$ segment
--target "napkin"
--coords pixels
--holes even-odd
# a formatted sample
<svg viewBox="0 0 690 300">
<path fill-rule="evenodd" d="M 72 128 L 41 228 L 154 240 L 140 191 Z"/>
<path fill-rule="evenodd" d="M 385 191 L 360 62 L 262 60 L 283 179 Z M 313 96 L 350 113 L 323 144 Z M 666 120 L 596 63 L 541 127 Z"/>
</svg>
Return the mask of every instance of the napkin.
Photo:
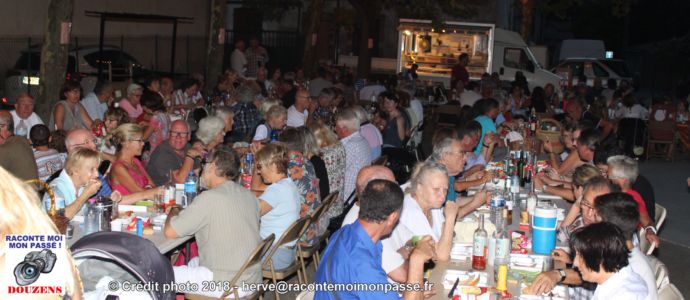
<svg viewBox="0 0 690 300">
<path fill-rule="evenodd" d="M 478 228 L 478 222 L 475 220 L 464 220 L 461 222 L 456 222 L 454 229 L 455 234 L 454 243 L 465 244 L 472 244 L 475 230 Z M 491 237 L 496 230 L 496 228 L 493 223 L 488 220 L 488 218 L 485 218 L 484 227 L 487 233 L 487 236 Z"/>
</svg>

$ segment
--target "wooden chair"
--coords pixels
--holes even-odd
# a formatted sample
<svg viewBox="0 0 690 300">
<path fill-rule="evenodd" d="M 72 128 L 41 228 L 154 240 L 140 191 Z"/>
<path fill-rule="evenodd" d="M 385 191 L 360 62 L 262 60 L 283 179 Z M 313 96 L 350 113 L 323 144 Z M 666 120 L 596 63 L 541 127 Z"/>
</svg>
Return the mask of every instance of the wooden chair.
<svg viewBox="0 0 690 300">
<path fill-rule="evenodd" d="M 449 120 L 444 120 L 448 117 L 456 117 L 452 119 L 456 122 L 460 115 L 462 107 L 461 105 L 452 105 L 442 105 L 436 108 L 434 113 L 434 117 L 437 126 L 442 127 L 452 127 L 454 128 L 458 125 L 455 123 L 450 123 Z M 445 118 L 441 118 L 441 116 L 445 116 Z"/>
<path fill-rule="evenodd" d="M 652 106 L 649 120 L 648 131 L 648 136 L 646 156 L 648 158 L 656 156 L 663 156 L 667 159 L 673 160 L 673 156 L 676 127 L 675 115 L 676 109 L 672 104 L 659 104 Z M 657 145 L 663 145 L 666 152 L 665 154 L 656 150 Z"/>
<path fill-rule="evenodd" d="M 272 258 L 278 248 L 295 240 L 296 253 L 301 252 L 301 247 L 299 241 L 300 238 L 305 232 L 311 216 L 306 216 L 293 222 L 269 251 L 263 264 L 263 277 L 271 280 L 276 285 L 278 280 L 283 280 L 296 273 L 300 284 L 306 283 L 306 274 L 302 274 L 302 266 L 300 266 L 300 261 L 296 255 L 293 263 L 289 266 L 285 268 L 276 270 L 273 264 Z M 275 290 L 275 296 L 277 300 L 280 300 L 280 296 L 277 290 Z"/>
<path fill-rule="evenodd" d="M 313 245 L 309 246 L 301 246 L 297 254 L 298 257 L 301 261 L 303 274 L 306 276 L 306 265 L 303 260 L 313 257 L 313 261 L 314 269 L 316 270 L 320 261 L 320 251 L 329 233 L 327 230 L 317 238 Z M 330 208 L 339 194 L 339 190 L 328 195 L 316 209 L 312 213 L 310 220 L 311 220 L 307 227 L 312 223 L 318 223 L 324 215 Z"/>
<path fill-rule="evenodd" d="M 662 206 L 657 203 L 655 203 L 655 217 L 656 223 L 655 221 L 655 226 L 657 230 L 658 231 L 664 223 L 667 215 L 667 211 L 665 207 Z"/>
<path fill-rule="evenodd" d="M 232 292 L 234 297 L 229 299 L 255 299 L 261 296 L 262 291 L 256 291 L 250 294 L 240 298 L 237 285 L 236 285 L 243 274 L 248 268 L 258 264 L 261 265 L 261 260 L 263 256 L 269 249 L 275 239 L 275 235 L 271 234 L 258 245 L 229 283 L 229 286 L 233 287 L 231 291 L 227 291 L 218 299 L 226 299 Z M 194 294 L 185 294 L 185 299 L 196 300 L 204 300 L 217 299 L 215 298 Z"/>
<path fill-rule="evenodd" d="M 388 157 L 385 155 L 381 155 L 373 161 L 372 161 L 371 165 L 376 165 L 385 166 L 388 160 Z"/>
</svg>

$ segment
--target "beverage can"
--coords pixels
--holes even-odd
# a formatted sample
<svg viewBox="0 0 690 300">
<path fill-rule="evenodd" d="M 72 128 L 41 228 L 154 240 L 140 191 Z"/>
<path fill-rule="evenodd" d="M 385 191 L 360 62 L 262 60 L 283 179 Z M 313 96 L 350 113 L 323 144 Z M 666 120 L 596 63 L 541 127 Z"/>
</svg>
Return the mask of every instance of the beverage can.
<svg viewBox="0 0 690 300">
<path fill-rule="evenodd" d="M 252 175 L 251 173 L 242 173 L 240 177 L 240 181 L 242 186 L 247 189 L 250 189 L 251 187 Z"/>
</svg>

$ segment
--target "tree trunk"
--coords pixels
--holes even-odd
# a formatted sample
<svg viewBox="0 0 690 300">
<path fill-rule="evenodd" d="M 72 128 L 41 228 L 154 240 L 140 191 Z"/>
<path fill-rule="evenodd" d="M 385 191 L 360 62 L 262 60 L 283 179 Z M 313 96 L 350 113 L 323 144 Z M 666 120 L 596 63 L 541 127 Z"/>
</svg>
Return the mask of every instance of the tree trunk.
<svg viewBox="0 0 690 300">
<path fill-rule="evenodd" d="M 225 43 L 230 42 L 226 40 L 225 31 L 226 10 L 227 4 L 225 0 L 213 0 L 211 4 L 209 36 L 208 38 L 206 63 L 206 72 L 205 76 L 206 80 L 204 91 L 207 95 L 211 95 L 214 88 L 217 84 L 218 77 L 223 71 L 223 63 Z M 224 43 L 219 43 L 219 39 L 223 39 Z"/>
<path fill-rule="evenodd" d="M 366 78 L 369 76 L 371 69 L 371 49 L 369 49 L 369 43 L 371 23 L 375 16 L 379 11 L 376 1 L 360 0 L 351 0 L 349 1 L 355 9 L 359 18 L 359 48 L 357 70 L 357 78 Z"/>
<path fill-rule="evenodd" d="M 324 37 L 319 37 L 314 35 L 317 34 L 323 12 L 324 0 L 312 0 L 309 10 L 307 27 L 305 31 L 305 37 L 303 59 L 304 73 L 307 78 L 311 78 L 315 70 L 314 69 L 316 62 L 316 47 L 317 41 L 312 37 L 321 38 L 326 38 Z"/>
<path fill-rule="evenodd" d="M 53 106 L 59 101 L 59 92 L 61 87 L 65 80 L 66 69 L 68 60 L 69 43 L 61 44 L 62 22 L 71 22 L 74 4 L 74 0 L 51 0 L 49 4 L 48 12 L 44 29 L 44 39 L 41 53 L 41 57 L 39 91 L 36 103 L 36 111 L 43 120 L 47 123 L 50 118 Z M 69 34 L 67 38 L 69 42 Z"/>
<path fill-rule="evenodd" d="M 522 8 L 522 18 L 521 35 L 524 41 L 527 42 L 531 35 L 532 31 L 534 7 L 534 0 L 521 0 Z"/>
</svg>

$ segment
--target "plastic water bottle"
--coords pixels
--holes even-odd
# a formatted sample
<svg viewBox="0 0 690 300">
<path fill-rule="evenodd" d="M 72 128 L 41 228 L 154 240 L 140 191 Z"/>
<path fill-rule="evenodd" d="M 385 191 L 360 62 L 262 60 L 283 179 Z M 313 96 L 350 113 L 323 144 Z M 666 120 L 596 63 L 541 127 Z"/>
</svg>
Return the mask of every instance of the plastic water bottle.
<svg viewBox="0 0 690 300">
<path fill-rule="evenodd" d="M 502 193 L 496 193 L 491 197 L 490 206 L 490 218 L 492 223 L 494 224 L 496 228 L 500 228 L 503 222 L 502 217 L 502 212 L 505 205 L 505 199 Z"/>
<path fill-rule="evenodd" d="M 184 204 L 189 206 L 197 194 L 198 180 L 196 175 L 195 175 L 193 171 L 190 171 L 184 185 L 184 190 L 186 198 L 187 203 Z"/>
<path fill-rule="evenodd" d="M 276 129 L 272 129 L 270 134 L 271 142 L 271 143 L 276 142 L 278 141 L 279 133 L 280 132 Z M 250 155 L 252 154 L 250 153 L 249 153 Z"/>
<path fill-rule="evenodd" d="M 28 138 L 28 128 L 24 120 L 20 120 L 19 124 L 16 126 L 15 130 L 15 134 L 18 136 L 25 137 L 23 138 Z"/>
</svg>

